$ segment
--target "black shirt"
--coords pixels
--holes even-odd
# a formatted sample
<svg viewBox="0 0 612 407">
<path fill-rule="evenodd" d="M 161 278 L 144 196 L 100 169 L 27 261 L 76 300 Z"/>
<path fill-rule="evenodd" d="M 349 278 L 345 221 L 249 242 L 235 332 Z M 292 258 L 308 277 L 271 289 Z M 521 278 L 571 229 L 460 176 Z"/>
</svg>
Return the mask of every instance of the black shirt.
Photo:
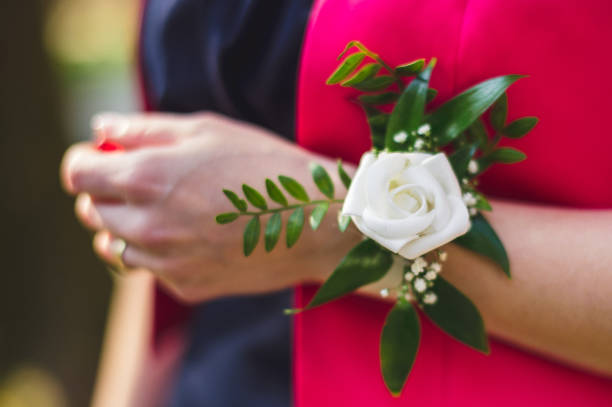
<svg viewBox="0 0 612 407">
<path fill-rule="evenodd" d="M 176 112 L 213 111 L 263 126 L 286 138 L 293 139 L 296 78 L 301 43 L 312 0 L 148 0 L 145 10 L 141 41 L 143 73 L 147 95 L 154 110 Z M 190 322 L 190 338 L 187 351 L 177 374 L 168 405 L 173 407 L 196 406 L 215 406 L 283 407 L 291 405 L 290 319 L 281 312 L 292 305 L 291 290 L 265 295 L 223 299 L 206 303 L 197 307 Z"/>
</svg>

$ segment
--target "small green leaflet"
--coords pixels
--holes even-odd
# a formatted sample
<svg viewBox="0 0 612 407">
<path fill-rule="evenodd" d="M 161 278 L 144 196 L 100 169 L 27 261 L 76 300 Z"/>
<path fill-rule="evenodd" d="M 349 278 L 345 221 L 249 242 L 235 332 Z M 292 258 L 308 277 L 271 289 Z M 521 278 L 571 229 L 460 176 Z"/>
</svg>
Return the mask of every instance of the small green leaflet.
<svg viewBox="0 0 612 407">
<path fill-rule="evenodd" d="M 526 117 L 515 120 L 499 131 L 505 136 L 511 138 L 518 138 L 522 137 L 531 131 L 535 126 L 538 122 L 538 117 Z"/>
<path fill-rule="evenodd" d="M 343 232 L 347 229 L 351 221 L 351 217 L 346 215 L 343 215 L 339 214 L 338 221 L 338 226 L 340 231 Z"/>
<path fill-rule="evenodd" d="M 382 92 L 384 93 L 372 94 L 366 94 L 358 96 L 358 100 L 362 103 L 368 105 L 383 105 L 388 104 L 394 102 L 399 98 L 399 94 L 395 92 Z"/>
<path fill-rule="evenodd" d="M 309 198 L 303 186 L 294 179 L 287 176 L 279 175 L 278 177 L 279 181 L 283 187 L 290 195 L 299 200 L 305 202 L 309 202 Z"/>
<path fill-rule="evenodd" d="M 380 91 L 385 89 L 395 82 L 395 80 L 392 76 L 384 75 L 380 75 L 382 76 L 377 76 L 366 80 L 352 86 L 353 87 L 359 90 L 368 92 L 371 91 Z"/>
<path fill-rule="evenodd" d="M 316 230 L 320 225 L 323 219 L 329 208 L 329 202 L 324 202 L 317 205 L 313 210 L 309 218 L 309 222 L 313 230 Z"/>
<path fill-rule="evenodd" d="M 347 294 L 365 285 L 376 281 L 383 277 L 391 267 L 393 260 L 391 252 L 381 247 L 371 239 L 366 239 L 353 248 L 343 259 L 331 275 L 319 289 L 306 308 L 309 309 L 318 306 Z"/>
<path fill-rule="evenodd" d="M 478 351 L 488 354 L 489 348 L 483 320 L 478 310 L 472 302 L 462 293 L 444 279 L 438 276 L 432 289 L 436 294 L 438 299 L 436 303 L 432 305 L 423 304 L 423 310 L 428 317 L 439 327 L 445 332 L 454 338 Z"/>
<path fill-rule="evenodd" d="M 288 202 L 285 196 L 272 180 L 266 178 L 265 185 L 266 183 L 266 189 L 269 196 L 274 202 L 278 203 L 283 206 L 287 206 Z"/>
<path fill-rule="evenodd" d="M 365 56 L 364 52 L 358 52 L 349 56 L 340 64 L 336 70 L 328 79 L 326 83 L 329 85 L 338 83 L 340 82 L 353 72 L 356 67 L 362 62 Z"/>
<path fill-rule="evenodd" d="M 376 75 L 381 68 L 381 65 L 377 63 L 369 63 L 364 66 L 359 70 L 352 76 L 341 83 L 341 85 L 347 87 L 356 85 L 362 83 L 362 82 L 371 78 Z"/>
<path fill-rule="evenodd" d="M 432 133 L 438 137 L 437 146 L 445 146 L 457 137 L 486 111 L 506 90 L 511 85 L 523 76 L 520 75 L 507 75 L 490 79 L 480 83 L 472 87 L 453 98 L 438 108 L 427 118 L 427 122 L 431 125 Z"/>
<path fill-rule="evenodd" d="M 224 189 L 223 188 L 223 192 L 225 195 L 230 201 L 239 211 L 243 212 L 247 210 L 247 202 L 239 198 L 237 194 L 230 190 Z"/>
<path fill-rule="evenodd" d="M 395 73 L 400 76 L 414 76 L 421 72 L 425 65 L 425 59 L 419 59 L 414 61 L 407 64 L 400 65 L 395 68 Z"/>
<path fill-rule="evenodd" d="M 304 211 L 303 207 L 298 207 L 290 216 L 288 220 L 287 226 L 286 241 L 287 247 L 290 248 L 296 243 L 302 231 L 304 222 Z"/>
<path fill-rule="evenodd" d="M 416 357 L 420 341 L 420 327 L 418 315 L 412 305 L 406 301 L 400 298 L 396 303 L 387 316 L 381 335 L 380 346 L 380 357 L 381 369 L 384 381 L 387 387 L 393 396 L 399 396 L 406 380 L 411 370 Z"/>
<path fill-rule="evenodd" d="M 325 169 L 321 165 L 314 163 L 310 163 L 310 168 L 311 174 L 315 183 L 318 188 L 324 195 L 330 199 L 333 199 L 334 195 L 334 185 L 330 177 Z"/>
<path fill-rule="evenodd" d="M 231 212 L 227 213 L 224 213 L 217 215 L 215 219 L 218 224 L 225 224 L 230 223 L 237 219 L 240 215 L 239 213 Z"/>
<path fill-rule="evenodd" d="M 255 248 L 258 242 L 261 228 L 259 216 L 254 216 L 248 223 L 245 229 L 243 239 L 243 251 L 245 256 L 249 256 Z"/>
<path fill-rule="evenodd" d="M 346 189 L 348 190 L 350 187 L 351 182 L 351 178 L 346 172 L 342 165 L 342 161 L 338 159 L 337 165 L 338 175 Z"/>
<path fill-rule="evenodd" d="M 511 164 L 516 163 L 522 161 L 526 159 L 526 155 L 522 152 L 513 148 L 507 147 L 501 147 L 479 158 L 479 167 L 481 172 L 485 170 L 490 165 L 497 162 L 507 164 Z"/>
<path fill-rule="evenodd" d="M 269 219 L 267 223 L 264 235 L 265 251 L 270 252 L 274 248 L 277 243 L 279 239 L 282 226 L 281 214 L 277 212 L 272 215 Z"/>
<path fill-rule="evenodd" d="M 511 278 L 509 260 L 503 244 L 493 229 L 485 218 L 480 213 L 471 218 L 471 228 L 468 233 L 454 240 L 455 243 L 474 252 L 485 256 L 492 260 L 500 266 L 505 274 Z"/>
<path fill-rule="evenodd" d="M 428 86 L 432 71 L 437 60 L 433 59 L 427 68 L 411 81 L 400 97 L 392 112 L 387 126 L 385 138 L 385 146 L 392 151 L 400 150 L 406 143 L 398 143 L 394 141 L 394 136 L 400 132 L 404 132 L 409 136 L 422 122 L 425 108 Z M 412 138 L 408 136 L 407 143 L 412 143 Z"/>
<path fill-rule="evenodd" d="M 244 184 L 243 183 L 242 188 L 244 193 L 248 201 L 254 206 L 260 209 L 265 210 L 267 209 L 266 201 L 260 193 L 256 190 L 248 185 Z"/>
</svg>

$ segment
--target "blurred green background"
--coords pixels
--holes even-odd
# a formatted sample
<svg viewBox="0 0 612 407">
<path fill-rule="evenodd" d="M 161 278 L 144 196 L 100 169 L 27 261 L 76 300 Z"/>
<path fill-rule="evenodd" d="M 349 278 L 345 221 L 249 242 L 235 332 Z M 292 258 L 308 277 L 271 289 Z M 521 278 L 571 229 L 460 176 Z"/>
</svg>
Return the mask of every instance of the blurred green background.
<svg viewBox="0 0 612 407">
<path fill-rule="evenodd" d="M 0 242 L 3 263 L 0 299 L 0 407 L 47 407 L 88 406 L 91 395 L 99 356 L 112 281 L 104 266 L 91 251 L 90 234 L 78 224 L 73 215 L 73 200 L 60 190 L 58 170 L 62 154 L 69 144 L 90 137 L 89 119 L 97 111 L 129 111 L 137 109 L 133 64 L 138 21 L 139 0 L 5 0 L 0 7 L 0 129 L 1 216 L 2 234 Z"/>
</svg>

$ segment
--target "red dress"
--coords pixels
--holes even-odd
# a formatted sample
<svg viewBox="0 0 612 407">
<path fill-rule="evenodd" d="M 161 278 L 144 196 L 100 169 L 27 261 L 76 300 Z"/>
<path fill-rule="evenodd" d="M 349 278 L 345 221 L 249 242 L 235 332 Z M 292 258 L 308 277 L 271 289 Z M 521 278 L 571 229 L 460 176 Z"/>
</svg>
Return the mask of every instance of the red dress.
<svg viewBox="0 0 612 407">
<path fill-rule="evenodd" d="M 298 141 L 304 148 L 355 163 L 370 146 L 368 131 L 361 109 L 346 100 L 353 90 L 326 86 L 325 80 L 337 65 L 336 56 L 349 40 L 359 40 L 395 65 L 422 57 L 438 57 L 432 83 L 441 101 L 484 79 L 513 72 L 530 75 L 509 89 L 510 119 L 528 115 L 538 115 L 542 121 L 528 137 L 510 142 L 530 157 L 519 165 L 494 167 L 483 180 L 484 189 L 493 196 L 585 208 L 612 208 L 612 162 L 608 148 L 612 148 L 612 139 L 606 125 L 610 115 L 612 88 L 610 41 L 612 37 L 612 3 L 608 0 L 321 0 L 315 4 L 305 38 L 298 89 L 297 121 Z M 421 349 L 401 398 L 395 400 L 387 393 L 379 373 L 378 346 L 380 332 L 389 304 L 357 296 L 351 296 L 297 316 L 295 327 L 295 398 L 297 407 L 349 406 L 358 407 L 413 405 L 428 406 L 612 406 L 612 381 L 558 364 L 491 339 L 491 356 L 484 356 L 452 340 L 423 318 Z M 303 306 L 314 292 L 314 287 L 299 287 L 297 293 L 297 306 Z"/>
</svg>

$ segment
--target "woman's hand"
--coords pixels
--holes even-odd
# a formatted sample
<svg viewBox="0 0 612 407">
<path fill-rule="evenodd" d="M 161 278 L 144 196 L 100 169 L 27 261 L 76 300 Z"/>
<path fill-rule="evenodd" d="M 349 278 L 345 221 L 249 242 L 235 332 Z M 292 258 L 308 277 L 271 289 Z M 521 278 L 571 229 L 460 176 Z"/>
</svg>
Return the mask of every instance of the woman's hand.
<svg viewBox="0 0 612 407">
<path fill-rule="evenodd" d="M 325 158 L 316 157 L 257 127 L 209 113 L 183 116 L 175 115 L 105 115 L 98 118 L 94 126 L 97 136 L 122 145 L 126 151 L 100 153 L 91 142 L 74 145 L 66 154 L 62 167 L 62 179 L 66 189 L 77 196 L 76 213 L 83 223 L 97 232 L 94 238 L 94 248 L 101 257 L 111 263 L 116 261 L 110 247 L 116 238 L 124 239 L 128 244 L 122 258 L 127 267 L 149 269 L 184 300 L 195 301 L 234 294 L 263 292 L 286 287 L 307 280 L 320 280 L 358 239 L 358 235 L 348 238 L 337 232 L 334 213 L 319 230 L 316 239 L 304 228 L 304 235 L 290 253 L 281 244 L 270 254 L 257 249 L 247 261 L 242 254 L 242 234 L 245 220 L 240 220 L 231 225 L 218 226 L 214 216 L 233 209 L 222 193 L 224 186 L 239 192 L 242 183 L 247 183 L 265 191 L 262 180 L 282 173 L 311 184 L 306 178 L 308 162 L 314 159 L 330 168 L 334 165 Z M 311 195 L 318 195 L 313 187 Z"/>
</svg>

